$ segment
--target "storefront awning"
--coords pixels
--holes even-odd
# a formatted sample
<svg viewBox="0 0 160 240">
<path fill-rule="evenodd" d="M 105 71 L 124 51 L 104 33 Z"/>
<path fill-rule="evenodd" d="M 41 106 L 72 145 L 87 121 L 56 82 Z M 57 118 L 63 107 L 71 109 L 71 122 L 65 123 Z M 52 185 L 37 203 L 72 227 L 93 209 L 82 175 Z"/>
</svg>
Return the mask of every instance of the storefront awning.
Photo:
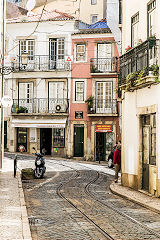
<svg viewBox="0 0 160 240">
<path fill-rule="evenodd" d="M 11 122 L 11 126 L 14 127 L 32 128 L 65 128 L 66 123 L 66 119 L 59 119 L 45 120 L 47 119 L 43 120 L 26 120 L 28 119 L 24 120 L 15 119 Z"/>
</svg>

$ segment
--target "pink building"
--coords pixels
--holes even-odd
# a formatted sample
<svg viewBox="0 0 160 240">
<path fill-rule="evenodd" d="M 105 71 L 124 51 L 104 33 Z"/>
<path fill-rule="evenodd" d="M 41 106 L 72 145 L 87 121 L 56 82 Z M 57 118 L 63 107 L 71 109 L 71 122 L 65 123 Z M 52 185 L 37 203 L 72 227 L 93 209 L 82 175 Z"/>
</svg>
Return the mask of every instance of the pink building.
<svg viewBox="0 0 160 240">
<path fill-rule="evenodd" d="M 120 139 L 119 120 L 118 112 L 117 95 L 118 76 L 117 71 L 117 59 L 118 55 L 117 46 L 111 31 L 107 25 L 106 20 L 103 20 L 92 25 L 87 29 L 83 29 L 76 33 L 72 34 L 72 45 L 74 62 L 72 62 L 71 79 L 70 113 L 70 155 L 74 157 L 81 157 L 87 160 L 107 160 L 108 155 L 116 141 Z"/>
</svg>

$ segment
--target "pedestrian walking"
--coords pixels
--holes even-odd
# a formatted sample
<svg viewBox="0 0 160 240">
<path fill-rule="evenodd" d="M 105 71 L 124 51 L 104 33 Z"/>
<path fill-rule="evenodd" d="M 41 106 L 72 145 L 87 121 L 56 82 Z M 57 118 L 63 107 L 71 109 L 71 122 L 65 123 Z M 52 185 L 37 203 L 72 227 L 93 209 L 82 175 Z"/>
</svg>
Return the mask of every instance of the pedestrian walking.
<svg viewBox="0 0 160 240">
<path fill-rule="evenodd" d="M 120 171 L 121 167 L 121 147 L 120 140 L 117 145 L 117 147 L 114 153 L 113 160 L 113 161 L 115 168 L 115 183 L 119 182 L 118 181 L 118 172 Z"/>
</svg>

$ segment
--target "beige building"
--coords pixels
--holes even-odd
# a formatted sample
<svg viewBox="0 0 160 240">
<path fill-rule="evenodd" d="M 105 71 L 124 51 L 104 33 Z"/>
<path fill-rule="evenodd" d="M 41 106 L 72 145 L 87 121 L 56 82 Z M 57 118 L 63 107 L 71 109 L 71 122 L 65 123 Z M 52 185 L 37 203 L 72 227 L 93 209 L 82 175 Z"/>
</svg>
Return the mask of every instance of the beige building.
<svg viewBox="0 0 160 240">
<path fill-rule="evenodd" d="M 71 0 L 49 0 L 46 5 L 45 8 L 45 10 L 50 11 L 56 9 L 62 12 L 64 12 L 73 16 L 89 24 L 90 24 L 94 23 L 106 17 L 106 7 L 107 1 L 105 0 L 79 0 L 75 1 Z M 37 1 L 37 6 L 33 11 L 36 13 L 41 13 L 44 6 L 45 0 L 41 0 Z M 41 5 L 41 6 L 38 5 L 42 4 Z M 87 8 L 87 12 L 86 10 Z"/>
<path fill-rule="evenodd" d="M 160 138 L 160 100 L 159 96 L 160 88 L 159 80 L 160 48 L 159 37 L 160 39 L 160 31 L 159 27 L 160 21 L 160 17 L 159 13 L 160 9 L 160 2 L 156 0 L 146 1 L 148 0 L 134 0 L 136 1 L 123 0 L 122 19 L 122 48 L 123 54 L 120 58 L 120 75 L 122 94 L 122 185 L 131 187 L 137 190 L 142 189 L 156 196 L 160 196 L 160 150 L 159 146 Z"/>
<path fill-rule="evenodd" d="M 72 43 L 71 34 L 77 31 L 78 22 L 72 17 L 67 17 L 61 12 L 53 11 L 49 13 L 44 13 L 41 17 L 41 23 L 37 26 L 39 19 L 39 15 L 19 17 L 7 20 L 6 29 L 6 52 L 8 53 L 5 59 L 5 66 L 13 67 L 13 72 L 5 76 L 5 95 L 11 96 L 13 100 L 13 107 L 5 110 L 4 122 L 5 131 L 4 148 L 11 152 L 17 152 L 22 150 L 28 153 L 32 153 L 34 146 L 38 152 L 44 152 L 48 155 L 57 156 L 67 156 L 68 142 L 68 127 L 69 105 L 70 88 L 71 68 L 71 64 L 65 60 L 72 54 Z"/>
</svg>

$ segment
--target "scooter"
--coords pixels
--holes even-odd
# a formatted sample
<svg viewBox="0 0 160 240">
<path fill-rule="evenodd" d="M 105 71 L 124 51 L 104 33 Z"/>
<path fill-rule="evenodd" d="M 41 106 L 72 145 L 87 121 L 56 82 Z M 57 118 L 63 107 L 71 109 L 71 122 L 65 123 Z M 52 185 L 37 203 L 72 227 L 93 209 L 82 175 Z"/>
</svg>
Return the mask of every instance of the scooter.
<svg viewBox="0 0 160 240">
<path fill-rule="evenodd" d="M 34 173 L 35 177 L 39 179 L 42 178 L 43 178 L 44 174 L 46 171 L 45 163 L 45 159 L 43 158 L 43 154 L 39 153 L 37 153 L 37 152 L 33 154 L 36 156 L 35 163 L 35 168 Z M 35 151 L 37 150 L 33 147 L 32 149 L 36 150 Z"/>
</svg>

